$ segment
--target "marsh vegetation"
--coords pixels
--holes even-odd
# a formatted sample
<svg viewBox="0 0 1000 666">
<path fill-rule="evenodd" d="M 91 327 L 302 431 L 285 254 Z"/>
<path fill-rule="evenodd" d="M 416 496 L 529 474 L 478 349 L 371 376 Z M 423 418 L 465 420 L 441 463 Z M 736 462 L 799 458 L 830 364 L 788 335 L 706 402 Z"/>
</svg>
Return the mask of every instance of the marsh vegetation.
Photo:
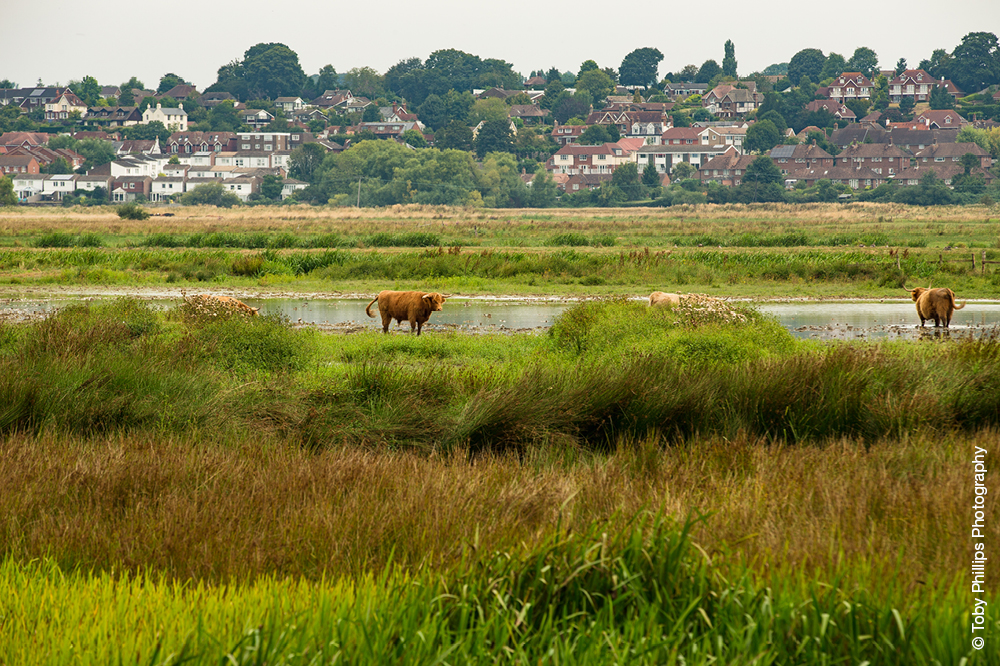
<svg viewBox="0 0 1000 666">
<path fill-rule="evenodd" d="M 567 309 L 547 335 L 470 336 L 451 333 L 326 335 L 291 328 L 280 316 L 240 317 L 179 307 L 165 312 L 127 298 L 66 308 L 46 320 L 27 325 L 0 325 L 0 588 L 16 593 L 0 595 L 0 658 L 11 663 L 218 663 L 330 663 L 361 660 L 634 663 L 792 662 L 997 663 L 970 648 L 967 584 L 970 456 L 975 445 L 990 450 L 1000 430 L 1000 338 L 854 344 L 797 342 L 777 322 L 748 307 L 696 302 L 665 310 L 611 298 Z"/>
</svg>

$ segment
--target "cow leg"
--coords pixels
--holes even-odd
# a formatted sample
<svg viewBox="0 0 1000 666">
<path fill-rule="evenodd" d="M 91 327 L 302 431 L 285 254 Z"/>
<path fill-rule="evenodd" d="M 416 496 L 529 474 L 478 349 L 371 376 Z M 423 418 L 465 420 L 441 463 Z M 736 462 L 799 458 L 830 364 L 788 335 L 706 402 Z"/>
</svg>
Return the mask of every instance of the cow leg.
<svg viewBox="0 0 1000 666">
<path fill-rule="evenodd" d="M 383 334 L 387 334 L 390 325 L 392 321 L 392 316 L 382 312 Z"/>
</svg>

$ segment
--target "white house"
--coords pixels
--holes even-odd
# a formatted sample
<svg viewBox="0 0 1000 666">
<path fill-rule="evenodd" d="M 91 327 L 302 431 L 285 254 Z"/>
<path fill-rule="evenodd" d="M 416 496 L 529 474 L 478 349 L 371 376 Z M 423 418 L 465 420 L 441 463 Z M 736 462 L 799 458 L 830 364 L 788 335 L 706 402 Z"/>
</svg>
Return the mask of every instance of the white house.
<svg viewBox="0 0 1000 666">
<path fill-rule="evenodd" d="M 172 196 L 184 193 L 186 180 L 185 176 L 158 176 L 152 180 L 150 198 L 150 202 L 159 202 L 168 200 Z"/>
<path fill-rule="evenodd" d="M 188 127 L 187 114 L 183 107 L 183 103 L 180 103 L 178 108 L 165 108 L 158 102 L 154 110 L 150 105 L 143 113 L 143 124 L 147 124 L 154 121 L 158 121 L 162 122 L 164 126 L 172 132 L 186 132 Z"/>
<path fill-rule="evenodd" d="M 43 197 L 49 197 L 55 200 L 60 200 L 67 194 L 72 194 L 76 188 L 76 174 L 55 174 L 49 176 L 44 180 L 42 193 Z"/>
<path fill-rule="evenodd" d="M 20 202 L 37 201 L 40 197 L 43 191 L 45 179 L 49 178 L 47 174 L 21 174 L 11 174 L 14 190 Z"/>
</svg>

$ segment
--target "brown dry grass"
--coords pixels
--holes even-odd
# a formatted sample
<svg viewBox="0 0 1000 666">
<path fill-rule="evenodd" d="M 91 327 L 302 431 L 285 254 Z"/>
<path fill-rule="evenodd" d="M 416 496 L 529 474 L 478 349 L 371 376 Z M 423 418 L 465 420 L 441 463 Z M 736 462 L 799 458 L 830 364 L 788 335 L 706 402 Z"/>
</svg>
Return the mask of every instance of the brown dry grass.
<svg viewBox="0 0 1000 666">
<path fill-rule="evenodd" d="M 476 229 L 484 231 L 526 226 L 536 230 L 614 230 L 627 233 L 640 230 L 663 232 L 690 229 L 700 223 L 730 222 L 739 231 L 840 227 L 846 225 L 935 224 L 949 222 L 997 225 L 998 207 L 987 208 L 983 206 L 913 207 L 899 204 L 857 203 L 849 204 L 750 204 L 681 206 L 670 208 L 596 209 L 478 209 L 411 205 L 374 209 L 299 206 L 238 208 L 192 207 L 150 208 L 154 216 L 144 221 L 120 220 L 113 207 L 64 209 L 10 208 L 0 210 L 0 237 L 53 232 L 92 233 L 132 236 L 154 233 L 265 231 L 314 234 L 334 232 L 349 234 L 420 229 Z"/>
<path fill-rule="evenodd" d="M 686 447 L 663 449 L 656 437 L 622 447 L 611 457 L 582 457 L 575 451 L 548 452 L 549 459 L 446 459 L 347 448 L 312 454 L 277 441 L 251 437 L 239 442 L 209 443 L 152 436 L 110 436 L 85 442 L 61 436 L 13 437 L 0 446 L 0 551 L 20 559 L 52 554 L 62 563 L 109 568 L 149 568 L 175 576 L 220 579 L 265 573 L 357 575 L 382 568 L 390 559 L 401 565 L 449 566 L 474 542 L 482 552 L 534 543 L 561 524 L 575 530 L 607 520 L 611 529 L 639 511 L 661 509 L 681 517 L 694 512 L 714 512 L 695 532 L 695 540 L 712 552 L 727 550 L 763 573 L 852 571 L 867 586 L 948 583 L 967 568 L 972 489 L 970 461 L 974 444 L 989 449 L 998 440 L 995 431 L 975 435 L 913 438 L 898 442 L 839 441 L 825 446 L 772 447 L 750 439 L 703 439 Z M 906 581 L 881 579 L 904 561 Z M 1000 525 L 990 521 L 988 540 L 999 543 Z M 997 515 L 997 495 L 987 497 L 987 515 Z M 996 452 L 991 450 L 988 468 L 997 469 Z M 993 490 L 1000 475 L 993 471 L 987 484 Z"/>
</svg>

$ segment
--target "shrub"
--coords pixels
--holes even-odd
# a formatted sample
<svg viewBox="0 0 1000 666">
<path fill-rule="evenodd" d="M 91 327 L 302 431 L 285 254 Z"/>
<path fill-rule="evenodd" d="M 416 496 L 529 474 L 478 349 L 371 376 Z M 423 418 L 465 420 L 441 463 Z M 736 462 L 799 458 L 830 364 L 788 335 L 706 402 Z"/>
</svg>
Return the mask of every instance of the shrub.
<svg viewBox="0 0 1000 666">
<path fill-rule="evenodd" d="M 147 220 L 151 215 L 136 202 L 128 202 L 117 207 L 117 214 L 121 219 L 140 220 Z"/>
</svg>

